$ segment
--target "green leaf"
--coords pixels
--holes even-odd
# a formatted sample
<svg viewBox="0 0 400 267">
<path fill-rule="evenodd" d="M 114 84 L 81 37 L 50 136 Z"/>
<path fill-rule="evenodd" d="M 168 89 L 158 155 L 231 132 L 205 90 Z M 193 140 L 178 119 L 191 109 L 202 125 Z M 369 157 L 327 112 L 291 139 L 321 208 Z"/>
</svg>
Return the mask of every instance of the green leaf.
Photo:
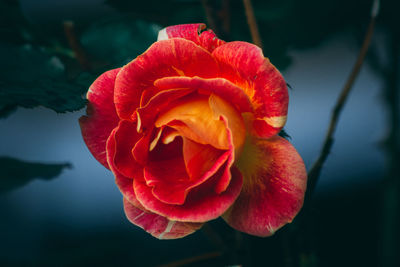
<svg viewBox="0 0 400 267">
<path fill-rule="evenodd" d="M 103 63 L 104 68 L 108 69 L 112 67 L 120 67 L 129 62 L 147 50 L 148 47 L 157 40 L 158 31 L 162 28 L 155 24 L 126 18 L 120 19 L 116 20 L 105 20 L 94 24 L 81 34 L 81 42 L 85 50 L 93 61 Z"/>
<path fill-rule="evenodd" d="M 21 11 L 20 6 L 18 0 L 0 0 L 0 39 L 10 43 L 24 43 L 32 38 L 30 31 L 32 30 Z"/>
<path fill-rule="evenodd" d="M 17 46 L 9 44 L 0 44 L 0 75 L 0 117 L 4 117 L 17 107 L 34 108 L 32 107 L 43 106 L 58 112 L 74 111 L 83 108 L 86 102 L 82 96 L 87 90 L 88 84 L 83 85 L 75 79 L 68 79 L 66 74 L 64 65 L 59 58 L 53 55 L 49 54 L 43 49 L 29 45 Z"/>
<path fill-rule="evenodd" d="M 61 173 L 63 169 L 67 168 L 71 168 L 71 164 L 67 163 L 54 164 L 50 164 L 27 162 L 12 158 L 8 157 L 0 157 L 0 167 L 1 171 L 0 178 L 0 193 L 7 192 L 23 186 L 35 179 L 38 178 L 45 180 L 50 180 L 56 177 Z"/>
</svg>

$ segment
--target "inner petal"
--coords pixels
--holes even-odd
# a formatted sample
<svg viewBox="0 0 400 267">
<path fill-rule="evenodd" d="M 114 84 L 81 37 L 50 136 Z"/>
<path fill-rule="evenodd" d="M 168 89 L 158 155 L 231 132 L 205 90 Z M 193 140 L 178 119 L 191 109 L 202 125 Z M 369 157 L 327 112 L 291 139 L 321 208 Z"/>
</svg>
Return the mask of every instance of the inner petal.
<svg viewBox="0 0 400 267">
<path fill-rule="evenodd" d="M 227 160 L 229 155 L 229 151 L 218 150 L 210 145 L 203 145 L 192 141 L 184 137 L 178 137 L 172 142 L 166 145 L 162 143 L 158 143 L 154 150 L 149 155 L 151 159 L 144 169 L 144 176 L 147 186 L 152 187 L 152 193 L 157 199 L 165 203 L 180 205 L 184 203 L 187 195 L 191 189 L 200 185 L 214 175 Z"/>
<path fill-rule="evenodd" d="M 209 144 L 218 149 L 222 149 L 224 150 L 229 149 L 229 142 L 227 138 L 227 131 L 223 122 L 215 118 L 213 111 L 210 107 L 208 100 L 209 96 L 200 96 L 196 95 L 193 97 L 187 97 L 177 101 L 171 109 L 159 115 L 155 123 L 155 127 L 160 127 L 163 125 L 167 125 L 175 129 L 183 135 L 200 144 Z"/>
</svg>

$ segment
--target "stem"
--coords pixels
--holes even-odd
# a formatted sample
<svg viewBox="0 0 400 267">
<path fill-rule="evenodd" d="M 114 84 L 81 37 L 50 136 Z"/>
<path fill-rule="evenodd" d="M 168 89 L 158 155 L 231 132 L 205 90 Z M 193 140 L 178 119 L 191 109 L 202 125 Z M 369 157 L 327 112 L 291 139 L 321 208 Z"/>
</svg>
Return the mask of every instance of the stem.
<svg viewBox="0 0 400 267">
<path fill-rule="evenodd" d="M 315 189 L 322 168 L 331 150 L 334 141 L 333 136 L 334 135 L 339 118 L 355 80 L 357 77 L 363 63 L 370 44 L 374 30 L 377 15 L 379 11 L 379 0 L 375 0 L 373 4 L 370 21 L 363 43 L 356 61 L 350 74 L 339 96 L 333 109 L 329 126 L 323 145 L 322 149 L 318 158 L 313 165 L 308 174 L 308 188 L 306 196 L 307 201 L 312 195 Z"/>
<path fill-rule="evenodd" d="M 230 0 L 222 0 L 222 9 L 220 15 L 221 13 L 222 26 L 221 26 L 224 36 L 225 39 L 229 41 L 230 39 L 231 20 L 230 7 Z"/>
<path fill-rule="evenodd" d="M 398 226 L 400 218 L 399 214 L 400 200 L 400 168 L 399 164 L 400 160 L 400 114 L 399 109 L 400 105 L 399 100 L 399 79 L 398 77 L 400 69 L 400 39 L 394 30 L 392 33 L 391 51 L 390 55 L 391 61 L 389 71 L 385 77 L 386 84 L 384 92 L 385 100 L 388 110 L 389 134 L 385 143 L 385 148 L 387 156 L 388 168 L 384 182 L 383 195 L 383 199 L 382 220 L 383 218 L 382 233 L 381 266 L 399 266 L 398 255 L 399 244 L 398 240 L 400 233 Z"/>
<path fill-rule="evenodd" d="M 255 17 L 254 12 L 252 5 L 251 0 L 243 0 L 246 15 L 248 24 L 250 29 L 251 34 L 253 43 L 258 46 L 262 49 L 262 43 Z"/>
</svg>

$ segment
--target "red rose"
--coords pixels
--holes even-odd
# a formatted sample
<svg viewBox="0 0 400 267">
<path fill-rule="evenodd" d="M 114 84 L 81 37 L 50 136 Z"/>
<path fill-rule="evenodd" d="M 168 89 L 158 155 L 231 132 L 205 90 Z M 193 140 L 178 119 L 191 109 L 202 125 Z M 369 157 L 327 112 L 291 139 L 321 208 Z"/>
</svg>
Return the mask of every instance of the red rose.
<svg viewBox="0 0 400 267">
<path fill-rule="evenodd" d="M 183 237 L 199 229 L 203 223 L 221 216 L 230 225 L 240 231 L 259 236 L 268 236 L 293 219 L 302 206 L 306 184 L 306 173 L 303 161 L 293 146 L 287 141 L 277 135 L 286 122 L 288 95 L 286 84 L 280 73 L 263 55 L 261 49 L 252 44 L 244 42 L 225 42 L 217 38 L 211 30 L 204 30 L 205 24 L 191 24 L 168 27 L 160 31 L 158 40 L 146 51 L 124 67 L 103 73 L 90 87 L 87 96 L 89 102 L 87 114 L 80 119 L 83 137 L 89 149 L 96 159 L 114 173 L 117 185 L 124 196 L 124 209 L 129 220 L 157 238 L 168 239 Z"/>
</svg>

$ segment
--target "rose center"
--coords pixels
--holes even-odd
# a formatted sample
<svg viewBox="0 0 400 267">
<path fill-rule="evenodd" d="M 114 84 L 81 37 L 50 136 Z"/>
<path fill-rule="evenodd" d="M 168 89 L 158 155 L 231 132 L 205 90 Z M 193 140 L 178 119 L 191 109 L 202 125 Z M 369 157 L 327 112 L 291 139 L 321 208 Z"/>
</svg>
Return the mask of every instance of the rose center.
<svg viewBox="0 0 400 267">
<path fill-rule="evenodd" d="M 169 126 L 177 131 L 171 134 L 170 139 L 178 135 L 185 137 L 200 144 L 209 145 L 222 150 L 229 150 L 233 146 L 236 156 L 240 152 L 244 142 L 245 136 L 245 128 L 242 116 L 235 108 L 226 101 L 219 97 L 213 94 L 209 96 L 192 96 L 181 99 L 175 103 L 172 108 L 159 115 L 155 123 L 155 127 Z"/>
</svg>

